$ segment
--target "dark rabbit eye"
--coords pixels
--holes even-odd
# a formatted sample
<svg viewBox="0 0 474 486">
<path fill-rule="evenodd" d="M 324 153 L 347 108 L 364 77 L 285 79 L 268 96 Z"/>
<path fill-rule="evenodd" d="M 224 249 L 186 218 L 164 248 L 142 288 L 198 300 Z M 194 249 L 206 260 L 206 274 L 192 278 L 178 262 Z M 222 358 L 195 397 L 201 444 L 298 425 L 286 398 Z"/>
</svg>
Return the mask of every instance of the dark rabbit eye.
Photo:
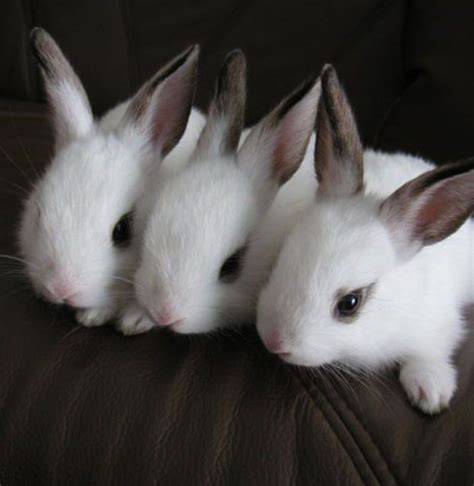
<svg viewBox="0 0 474 486">
<path fill-rule="evenodd" d="M 336 307 L 336 312 L 339 317 L 350 317 L 354 315 L 358 310 L 361 304 L 362 300 L 362 291 L 353 291 L 341 297 L 338 301 Z"/>
<path fill-rule="evenodd" d="M 246 248 L 242 247 L 226 259 L 221 267 L 219 275 L 219 280 L 225 283 L 230 283 L 234 281 L 238 278 L 239 273 L 241 269 L 241 264 L 242 258 L 245 253 Z"/>
<path fill-rule="evenodd" d="M 132 232 L 132 211 L 122 216 L 115 226 L 112 233 L 112 239 L 114 246 L 119 247 L 123 247 L 127 246 L 131 238 Z"/>
</svg>

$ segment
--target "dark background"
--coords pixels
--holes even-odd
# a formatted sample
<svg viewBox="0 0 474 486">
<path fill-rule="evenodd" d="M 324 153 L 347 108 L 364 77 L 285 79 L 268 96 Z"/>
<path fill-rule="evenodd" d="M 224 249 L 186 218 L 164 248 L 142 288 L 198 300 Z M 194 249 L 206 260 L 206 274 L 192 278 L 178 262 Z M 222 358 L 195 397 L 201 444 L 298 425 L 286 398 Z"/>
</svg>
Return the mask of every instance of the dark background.
<svg viewBox="0 0 474 486">
<path fill-rule="evenodd" d="M 50 306 L 33 297 L 17 263 L 0 256 L 0 482 L 3 486 L 18 485 L 294 485 L 433 485 L 474 484 L 474 338 L 470 333 L 458 355 L 459 388 L 448 411 L 432 419 L 409 406 L 394 369 L 369 378 L 331 375 L 284 365 L 265 351 L 252 330 L 186 339 L 159 332 L 125 339 L 110 328 L 87 329 L 78 327 L 69 311 Z M 438 163 L 474 155 L 473 121 L 474 117 L 474 2 L 470 0 L 159 0 L 0 0 L 0 254 L 13 255 L 21 199 L 50 158 L 52 142 L 36 66 L 28 48 L 29 30 L 41 25 L 54 36 L 78 72 L 98 114 L 129 95 L 163 63 L 191 43 L 200 42 L 202 46 L 197 104 L 206 107 L 219 66 L 229 48 L 244 48 L 249 60 L 249 105 L 247 123 L 253 123 L 308 75 L 319 71 L 325 62 L 334 62 L 351 99 L 365 143 L 374 147 L 420 154 Z"/>
<path fill-rule="evenodd" d="M 325 62 L 335 63 L 351 97 L 365 141 L 372 146 L 421 154 L 440 162 L 474 154 L 471 131 L 474 109 L 474 68 L 473 64 L 474 24 L 473 6 L 471 0 L 335 0 L 104 0 L 98 1 L 30 0 L 2 0 L 0 23 L 0 96 L 24 100 L 39 100 L 41 95 L 37 72 L 28 48 L 28 33 L 33 25 L 43 26 L 56 38 L 79 73 L 97 114 L 128 96 L 164 62 L 191 43 L 201 42 L 202 52 L 197 105 L 206 106 L 217 70 L 226 52 L 235 47 L 243 48 L 249 59 L 249 99 L 248 122 L 252 123 L 309 74 L 317 73 Z"/>
</svg>

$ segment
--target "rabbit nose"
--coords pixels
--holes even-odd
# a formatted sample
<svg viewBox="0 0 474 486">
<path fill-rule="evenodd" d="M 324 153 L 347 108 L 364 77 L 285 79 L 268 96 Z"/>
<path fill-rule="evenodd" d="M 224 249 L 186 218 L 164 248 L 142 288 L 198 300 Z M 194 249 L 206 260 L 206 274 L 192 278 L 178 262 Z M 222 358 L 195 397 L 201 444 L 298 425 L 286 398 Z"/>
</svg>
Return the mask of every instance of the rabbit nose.
<svg viewBox="0 0 474 486">
<path fill-rule="evenodd" d="M 76 307 L 76 297 L 78 294 L 79 293 L 74 293 L 63 299 L 63 303 L 71 307 Z"/>
<path fill-rule="evenodd" d="M 266 347 L 269 351 L 280 356 L 285 356 L 289 354 L 286 350 L 284 341 L 280 334 L 276 331 L 272 333 L 267 337 L 263 340 Z"/>
<path fill-rule="evenodd" d="M 54 278 L 52 284 L 45 287 L 45 290 L 48 298 L 58 303 L 64 303 L 71 306 L 74 306 L 74 298 L 77 293 L 69 282 L 65 278 L 60 276 Z"/>
<path fill-rule="evenodd" d="M 164 327 L 168 327 L 181 321 L 182 319 L 173 312 L 168 308 L 162 309 L 156 309 L 150 313 L 153 319 L 159 326 Z"/>
</svg>

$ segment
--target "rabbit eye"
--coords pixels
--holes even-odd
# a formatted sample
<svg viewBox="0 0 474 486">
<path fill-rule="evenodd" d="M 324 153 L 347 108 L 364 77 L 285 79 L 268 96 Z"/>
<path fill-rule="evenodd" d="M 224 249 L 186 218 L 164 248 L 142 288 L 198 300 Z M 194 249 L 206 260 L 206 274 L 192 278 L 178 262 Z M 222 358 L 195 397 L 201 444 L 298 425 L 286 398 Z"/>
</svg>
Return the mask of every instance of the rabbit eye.
<svg viewBox="0 0 474 486">
<path fill-rule="evenodd" d="M 132 231 L 132 211 L 122 216 L 119 220 L 114 227 L 112 234 L 112 239 L 114 246 L 119 247 L 123 247 L 127 246 L 131 238 Z"/>
<path fill-rule="evenodd" d="M 372 293 L 375 285 L 375 283 L 371 284 L 371 285 L 348 292 L 339 292 L 336 298 L 336 303 L 334 311 L 335 318 L 344 322 L 350 322 L 355 319 L 362 306 L 367 300 Z"/>
<path fill-rule="evenodd" d="M 242 257 L 245 253 L 246 247 L 242 247 L 226 259 L 221 267 L 219 275 L 219 280 L 225 283 L 230 283 L 234 281 L 238 278 L 241 268 Z"/>
<path fill-rule="evenodd" d="M 362 300 L 362 296 L 360 291 L 355 291 L 347 294 L 340 298 L 336 306 L 336 310 L 338 315 L 342 317 L 346 317 L 351 316 L 355 314 L 359 308 Z"/>
</svg>

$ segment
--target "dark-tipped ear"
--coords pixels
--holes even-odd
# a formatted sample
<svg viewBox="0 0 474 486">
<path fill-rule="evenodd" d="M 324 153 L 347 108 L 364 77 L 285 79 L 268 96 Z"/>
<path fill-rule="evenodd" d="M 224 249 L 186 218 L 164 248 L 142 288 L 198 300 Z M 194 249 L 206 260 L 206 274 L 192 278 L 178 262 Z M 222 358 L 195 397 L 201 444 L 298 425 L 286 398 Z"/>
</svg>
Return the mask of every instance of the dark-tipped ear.
<svg viewBox="0 0 474 486">
<path fill-rule="evenodd" d="M 75 138 L 83 136 L 89 132 L 93 126 L 93 114 L 85 91 L 77 75 L 52 37 L 44 30 L 38 27 L 31 30 L 31 46 L 34 54 L 39 64 L 44 83 L 49 105 L 53 114 L 53 124 L 55 135 L 56 147 L 60 148 Z"/>
<path fill-rule="evenodd" d="M 268 189 L 272 192 L 291 178 L 303 161 L 310 138 L 314 128 L 317 107 L 320 94 L 320 82 L 313 78 L 303 84 L 283 101 L 253 128 L 241 148 L 238 155 L 238 165 L 265 190 Z"/>
<path fill-rule="evenodd" d="M 237 149 L 243 127 L 246 101 L 246 58 L 242 51 L 234 50 L 227 55 L 218 77 L 215 89 L 215 93 L 209 109 L 207 122 L 199 138 L 193 159 L 200 159 L 218 157 L 234 154 Z"/>
<path fill-rule="evenodd" d="M 325 195 L 343 197 L 354 195 L 363 189 L 363 151 L 355 120 L 349 103 L 344 91 L 339 82 L 335 69 L 330 65 L 326 65 L 323 69 L 321 74 L 322 92 L 319 104 L 316 125 L 315 168 L 319 186 L 319 192 Z"/>
<path fill-rule="evenodd" d="M 410 257 L 424 246 L 433 244 L 441 241 L 455 232 L 474 211 L 474 158 L 443 166 L 425 173 L 403 185 L 382 203 L 380 211 L 383 221 L 389 226 L 402 257 Z"/>
<path fill-rule="evenodd" d="M 159 150 L 163 158 L 174 148 L 181 138 L 185 130 L 193 103 L 195 91 L 199 53 L 199 46 L 195 45 L 188 48 L 164 66 L 149 80 L 142 86 L 132 99 L 122 121 L 121 128 L 137 130 L 143 134 L 146 147 L 151 152 Z"/>
</svg>

